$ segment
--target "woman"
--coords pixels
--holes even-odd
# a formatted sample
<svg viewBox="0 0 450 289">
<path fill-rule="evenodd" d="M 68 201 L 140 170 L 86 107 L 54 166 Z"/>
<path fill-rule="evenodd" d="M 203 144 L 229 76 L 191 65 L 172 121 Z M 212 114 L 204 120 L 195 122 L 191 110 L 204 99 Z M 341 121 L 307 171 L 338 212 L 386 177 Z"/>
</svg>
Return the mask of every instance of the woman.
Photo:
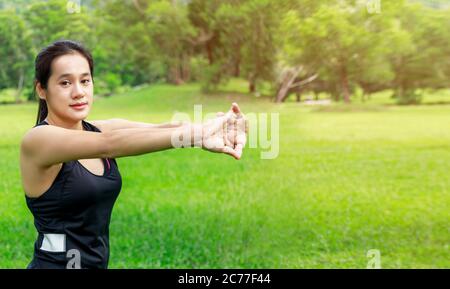
<svg viewBox="0 0 450 289">
<path fill-rule="evenodd" d="M 57 41 L 41 51 L 35 59 L 35 89 L 39 98 L 39 108 L 36 126 L 29 130 L 24 137 L 21 144 L 20 160 L 22 179 L 27 204 L 34 217 L 36 227 L 38 234 L 34 249 L 34 258 L 27 268 L 107 268 L 109 255 L 109 225 L 113 205 L 121 189 L 121 177 L 115 158 L 143 154 L 173 148 L 173 141 L 185 138 L 183 142 L 189 146 L 199 146 L 209 151 L 226 153 L 239 160 L 246 140 L 246 120 L 235 103 L 227 114 L 219 113 L 215 119 L 201 124 L 182 123 L 157 125 L 120 119 L 85 121 L 93 104 L 93 80 L 94 64 L 90 53 L 78 43 L 70 41 Z"/>
</svg>

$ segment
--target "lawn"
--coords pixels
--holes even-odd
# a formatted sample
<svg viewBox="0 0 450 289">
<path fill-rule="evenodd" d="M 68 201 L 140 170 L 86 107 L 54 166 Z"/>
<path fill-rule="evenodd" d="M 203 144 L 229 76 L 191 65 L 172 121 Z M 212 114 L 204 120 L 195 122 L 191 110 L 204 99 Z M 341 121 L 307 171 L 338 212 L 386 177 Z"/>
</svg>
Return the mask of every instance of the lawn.
<svg viewBox="0 0 450 289">
<path fill-rule="evenodd" d="M 293 102 L 277 105 L 271 103 L 264 97 L 227 92 L 208 95 L 201 94 L 197 85 L 173 86 L 155 85 L 96 101 L 88 120 L 118 117 L 139 121 L 162 122 L 170 120 L 176 111 L 193 114 L 193 104 L 203 104 L 203 113 L 228 109 L 230 102 L 237 101 L 245 113 L 280 113 L 280 151 L 276 159 L 261 159 L 260 154 L 264 149 L 246 148 L 242 160 L 236 161 L 228 156 L 210 153 L 197 149 L 179 149 L 117 159 L 123 180 L 122 191 L 114 209 L 110 229 L 111 254 L 109 268 L 367 268 L 367 250 L 380 250 L 382 268 L 449 268 L 450 210 L 450 104 L 411 106 L 384 105 L 375 99 L 370 103 L 346 106 L 332 105 L 322 109 Z M 31 259 L 36 235 L 31 214 L 27 209 L 21 184 L 18 158 L 20 138 L 35 122 L 37 104 L 0 105 L 0 268 L 24 268 Z"/>
</svg>

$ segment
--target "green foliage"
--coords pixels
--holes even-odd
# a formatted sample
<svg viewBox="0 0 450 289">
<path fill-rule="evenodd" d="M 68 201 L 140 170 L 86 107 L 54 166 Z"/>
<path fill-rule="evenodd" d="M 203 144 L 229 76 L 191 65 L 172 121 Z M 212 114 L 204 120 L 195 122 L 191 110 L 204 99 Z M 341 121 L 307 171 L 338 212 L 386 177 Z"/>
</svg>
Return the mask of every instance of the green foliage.
<svg viewBox="0 0 450 289">
<path fill-rule="evenodd" d="M 369 14 L 366 10 L 365 3 L 355 5 L 350 1 L 327 1 L 321 5 L 317 4 L 306 16 L 303 9 L 290 9 L 285 13 L 280 26 L 280 36 L 284 47 L 280 52 L 281 60 L 291 66 L 304 66 L 306 74 L 318 73 L 320 78 L 328 84 L 324 89 L 337 96 L 344 94 L 346 90 L 360 85 L 367 93 L 392 87 L 395 91 L 400 103 L 417 103 L 421 99 L 413 91 L 419 87 L 437 87 L 448 86 L 450 61 L 448 49 L 450 36 L 447 28 L 449 23 L 448 10 L 432 10 L 419 5 L 413 5 L 405 1 L 383 2 L 381 14 Z"/>
<path fill-rule="evenodd" d="M 395 73 L 394 87 L 396 91 L 395 95 L 400 103 L 417 102 L 418 97 L 415 90 L 426 87 L 431 88 L 439 88 L 448 86 L 450 73 L 450 32 L 448 28 L 450 24 L 450 20 L 448 16 L 449 9 L 445 10 L 434 10 L 417 5 L 412 5 L 403 7 L 402 11 L 397 11 L 397 16 L 399 20 L 397 29 L 400 36 L 400 49 L 394 52 L 389 55 L 392 66 Z"/>
<path fill-rule="evenodd" d="M 26 25 L 22 16 L 16 14 L 14 10 L 0 10 L 0 89 L 13 87 L 19 89 L 19 95 L 25 83 L 29 82 L 32 68 L 32 62 L 30 62 L 32 55 L 32 49 L 30 31 Z"/>
<path fill-rule="evenodd" d="M 201 56 L 195 56 L 197 57 L 192 57 L 190 60 L 191 76 L 191 80 L 196 82 L 200 82 L 204 81 L 205 77 L 207 77 L 205 69 L 208 69 L 209 64 L 208 63 L 207 59 Z"/>
<path fill-rule="evenodd" d="M 438 89 L 449 87 L 450 56 L 450 7 L 443 2 L 413 1 L 382 1 L 380 13 L 368 13 L 367 1 L 339 0 L 197 0 L 188 1 L 156 0 L 123 1 L 119 0 L 99 1 L 81 1 L 81 13 L 69 13 L 66 0 L 25 0 L 14 2 L 0 2 L 0 88 L 32 87 L 34 57 L 41 48 L 58 39 L 69 38 L 82 42 L 91 50 L 95 60 L 95 72 L 99 87 L 95 91 L 104 94 L 113 93 L 120 86 L 134 86 L 146 83 L 166 82 L 180 84 L 192 81 L 201 81 L 205 90 L 213 90 L 233 76 L 247 79 L 249 91 L 261 91 L 263 83 L 271 82 L 274 91 L 283 70 L 302 67 L 299 80 L 317 74 L 317 79 L 301 89 L 331 95 L 337 100 L 343 99 L 350 101 L 351 95 L 358 91 L 365 95 L 391 88 L 398 103 L 420 103 L 422 88 Z"/>
<path fill-rule="evenodd" d="M 99 76 L 95 78 L 95 83 L 94 87 L 95 89 L 95 93 L 99 95 L 104 95 L 108 96 L 114 93 L 118 92 L 118 89 L 121 85 L 121 79 L 118 75 L 111 72 L 107 73 Z"/>
<path fill-rule="evenodd" d="M 419 104 L 421 101 L 422 96 L 416 91 L 411 89 L 407 89 L 409 90 L 399 92 L 397 89 L 396 93 L 392 96 L 397 99 L 397 103 L 401 105 Z"/>
<path fill-rule="evenodd" d="M 216 62 L 216 63 L 206 66 L 203 67 L 201 75 L 201 83 L 202 91 L 205 92 L 212 92 L 217 90 L 218 86 L 227 80 L 227 75 L 223 73 L 223 64 L 219 62 Z"/>
<path fill-rule="evenodd" d="M 54 41 L 61 39 L 72 39 L 86 44 L 87 45 L 92 44 L 94 35 L 91 26 L 94 22 L 95 18 L 91 17 L 90 11 L 86 9 L 82 9 L 82 13 L 69 13 L 67 7 L 67 0 L 50 0 L 48 1 L 33 1 L 24 12 L 24 16 L 32 32 L 31 38 L 34 45 L 38 50 Z"/>
</svg>

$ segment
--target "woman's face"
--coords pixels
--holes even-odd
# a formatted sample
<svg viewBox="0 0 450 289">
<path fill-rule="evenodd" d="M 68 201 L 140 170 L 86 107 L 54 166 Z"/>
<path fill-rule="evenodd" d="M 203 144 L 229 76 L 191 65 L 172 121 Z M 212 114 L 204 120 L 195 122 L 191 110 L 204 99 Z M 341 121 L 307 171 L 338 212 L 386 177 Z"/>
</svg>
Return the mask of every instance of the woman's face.
<svg viewBox="0 0 450 289">
<path fill-rule="evenodd" d="M 77 122 L 85 119 L 88 115 L 92 105 L 93 99 L 93 85 L 88 62 L 81 54 L 76 53 L 59 56 L 53 60 L 51 66 L 51 74 L 49 78 L 46 90 L 38 89 L 41 98 L 45 97 L 50 117 L 55 117 L 63 121 L 72 122 Z M 80 103 L 84 105 L 79 106 Z"/>
</svg>

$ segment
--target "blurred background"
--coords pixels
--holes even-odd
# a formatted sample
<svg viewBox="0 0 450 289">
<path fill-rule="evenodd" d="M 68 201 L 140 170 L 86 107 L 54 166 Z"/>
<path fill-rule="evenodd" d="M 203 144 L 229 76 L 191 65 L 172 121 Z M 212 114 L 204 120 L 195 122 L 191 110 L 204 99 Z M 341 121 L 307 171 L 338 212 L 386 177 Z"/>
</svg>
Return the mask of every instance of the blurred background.
<svg viewBox="0 0 450 289">
<path fill-rule="evenodd" d="M 13 101 L 18 102 L 33 98 L 30 92 L 33 79 L 33 60 L 38 51 L 53 41 L 63 38 L 80 41 L 90 48 L 96 62 L 96 94 L 108 95 L 139 85 L 153 83 L 169 83 L 177 85 L 192 82 L 201 82 L 204 91 L 212 91 L 232 78 L 246 80 L 249 93 L 262 94 L 278 102 L 286 101 L 290 92 L 296 92 L 296 99 L 301 101 L 304 96 L 350 102 L 352 98 L 369 99 L 372 93 L 389 90 L 398 103 L 419 103 L 429 90 L 448 88 L 450 71 L 450 35 L 449 0 L 402 1 L 356 0 L 352 1 L 264 0 L 185 0 L 159 1 L 155 0 L 105 1 L 82 0 L 68 1 L 36 1 L 30 0 L 8 1 L 0 0 L 1 43 L 0 58 L 0 95 L 3 102 Z"/>
<path fill-rule="evenodd" d="M 117 160 L 125 182 L 111 221 L 111 268 L 366 268 L 370 262 L 367 252 L 373 249 L 380 253 L 382 268 L 417 268 L 450 267 L 449 242 L 450 179 L 448 173 L 450 158 L 450 0 L 126 0 L 122 1 L 0 0 L 0 268 L 25 268 L 31 259 L 35 234 L 32 217 L 25 204 L 19 171 L 19 144 L 24 133 L 34 125 L 38 105 L 33 93 L 34 59 L 40 49 L 59 39 L 69 39 L 81 42 L 92 52 L 95 61 L 94 82 L 96 102 L 89 119 L 125 118 L 138 121 L 157 122 L 169 121 L 176 110 L 193 114 L 193 104 L 202 104 L 204 112 L 226 111 L 232 101 L 237 101 L 245 113 L 277 113 L 280 117 L 279 133 L 281 150 L 275 160 L 260 159 L 261 148 L 245 149 L 242 161 L 194 149 L 176 150 Z"/>
</svg>

